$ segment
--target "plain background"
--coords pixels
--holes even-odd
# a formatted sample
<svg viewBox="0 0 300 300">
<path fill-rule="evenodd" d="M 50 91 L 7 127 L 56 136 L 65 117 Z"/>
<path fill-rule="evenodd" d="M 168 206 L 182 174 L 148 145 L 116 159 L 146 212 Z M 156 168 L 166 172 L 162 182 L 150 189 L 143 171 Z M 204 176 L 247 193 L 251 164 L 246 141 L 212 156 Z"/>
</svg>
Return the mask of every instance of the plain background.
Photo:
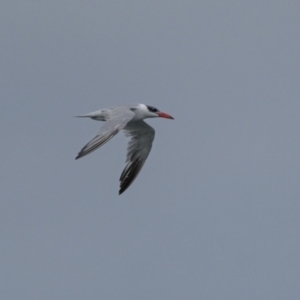
<svg viewBox="0 0 300 300">
<path fill-rule="evenodd" d="M 1 87 L 1 119 L 0 218 L 1 250 L 0 287 L 1 299 L 15 300 L 52 299 L 273 299 L 300 299 L 300 251 L 299 232 L 300 222 L 299 101 L 300 1 L 174 1 L 9 1 L 0 3 Z M 138 178 L 122 196 L 118 196 L 118 180 L 124 166 L 127 141 L 121 133 L 96 152 L 78 161 L 73 160 L 77 153 L 96 133 L 101 123 L 72 116 L 124 103 L 145 103 L 173 115 L 176 120 L 152 119 L 147 122 L 157 130 L 151 154 Z"/>
</svg>

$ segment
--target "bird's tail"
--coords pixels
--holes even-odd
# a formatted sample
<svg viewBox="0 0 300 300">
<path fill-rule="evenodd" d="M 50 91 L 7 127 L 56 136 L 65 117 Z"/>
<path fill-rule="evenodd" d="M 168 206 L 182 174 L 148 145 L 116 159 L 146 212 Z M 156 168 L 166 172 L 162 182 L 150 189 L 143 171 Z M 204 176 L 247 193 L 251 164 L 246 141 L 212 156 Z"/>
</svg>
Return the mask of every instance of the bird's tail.
<svg viewBox="0 0 300 300">
<path fill-rule="evenodd" d="M 101 110 L 97 110 L 99 111 L 96 111 L 82 115 L 75 116 L 75 117 L 84 118 L 89 118 L 100 121 L 105 121 L 105 116 L 103 115 L 103 111 Z"/>
</svg>

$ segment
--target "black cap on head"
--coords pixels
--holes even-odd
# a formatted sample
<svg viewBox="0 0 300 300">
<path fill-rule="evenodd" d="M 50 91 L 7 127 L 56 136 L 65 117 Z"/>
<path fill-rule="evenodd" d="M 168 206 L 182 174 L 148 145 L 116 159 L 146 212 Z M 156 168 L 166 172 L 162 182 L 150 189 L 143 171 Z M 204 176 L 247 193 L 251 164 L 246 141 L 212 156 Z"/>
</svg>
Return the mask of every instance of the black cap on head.
<svg viewBox="0 0 300 300">
<path fill-rule="evenodd" d="M 154 112 L 155 113 L 160 111 L 156 108 L 152 106 L 146 105 L 148 109 L 150 112 Z"/>
</svg>

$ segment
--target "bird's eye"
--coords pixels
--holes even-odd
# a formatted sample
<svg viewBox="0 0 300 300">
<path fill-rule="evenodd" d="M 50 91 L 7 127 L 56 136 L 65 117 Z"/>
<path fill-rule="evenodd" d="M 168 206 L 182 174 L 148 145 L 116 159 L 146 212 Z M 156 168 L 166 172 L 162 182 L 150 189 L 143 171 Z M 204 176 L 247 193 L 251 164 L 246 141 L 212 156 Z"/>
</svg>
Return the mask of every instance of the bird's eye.
<svg viewBox="0 0 300 300">
<path fill-rule="evenodd" d="M 158 109 L 156 109 L 156 108 L 151 106 L 147 106 L 149 111 L 152 112 L 156 113 L 157 111 L 158 113 Z"/>
</svg>

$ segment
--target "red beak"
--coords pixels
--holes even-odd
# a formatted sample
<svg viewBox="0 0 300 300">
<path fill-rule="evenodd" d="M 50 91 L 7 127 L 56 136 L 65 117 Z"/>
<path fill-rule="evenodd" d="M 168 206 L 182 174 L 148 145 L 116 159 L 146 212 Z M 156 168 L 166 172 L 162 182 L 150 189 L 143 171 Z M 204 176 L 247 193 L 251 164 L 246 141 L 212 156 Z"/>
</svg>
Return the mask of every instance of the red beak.
<svg viewBox="0 0 300 300">
<path fill-rule="evenodd" d="M 164 118 L 171 119 L 175 119 L 173 117 L 163 112 L 157 112 L 158 116 Z"/>
</svg>

